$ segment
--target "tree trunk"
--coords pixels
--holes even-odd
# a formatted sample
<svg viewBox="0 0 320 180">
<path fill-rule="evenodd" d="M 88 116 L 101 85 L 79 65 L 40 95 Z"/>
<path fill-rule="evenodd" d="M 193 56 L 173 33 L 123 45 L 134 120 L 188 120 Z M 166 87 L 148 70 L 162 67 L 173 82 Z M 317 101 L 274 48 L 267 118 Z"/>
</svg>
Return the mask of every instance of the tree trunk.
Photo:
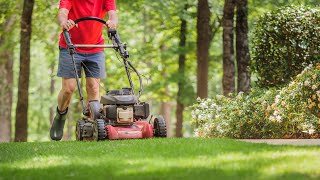
<svg viewBox="0 0 320 180">
<path fill-rule="evenodd" d="M 13 54 L 12 49 L 8 49 L 0 52 L 0 56 L 1 60 L 0 65 L 0 90 L 1 88 L 0 95 L 1 100 L 0 103 L 0 142 L 10 142 L 11 140 L 11 117 L 12 99 L 12 95 L 13 73 Z"/>
<path fill-rule="evenodd" d="M 182 133 L 183 125 L 183 112 L 185 107 L 184 104 L 180 103 L 182 102 L 177 102 L 176 117 L 176 129 L 175 136 L 178 137 L 183 137 L 183 131 Z"/>
<path fill-rule="evenodd" d="M 251 77 L 249 70 L 248 71 L 250 60 L 250 56 L 248 42 L 248 18 L 247 20 L 248 14 L 248 0 L 238 0 L 236 4 L 237 6 L 236 30 L 236 57 L 237 61 L 238 77 L 238 92 L 242 91 L 243 92 L 248 92 L 250 89 L 250 75 Z"/>
<path fill-rule="evenodd" d="M 28 132 L 27 134 L 28 125 L 27 121 L 28 115 L 28 98 L 29 86 L 30 64 L 30 48 L 31 30 L 32 32 L 31 25 L 32 15 L 34 3 L 34 0 L 24 0 L 23 10 L 21 19 L 20 46 L 20 70 L 19 74 L 18 93 L 18 99 L 16 111 L 15 137 L 15 141 L 18 142 L 23 141 L 27 141 Z"/>
<path fill-rule="evenodd" d="M 208 71 L 209 51 L 211 35 L 210 24 L 210 17 L 211 15 L 208 3 L 208 0 L 198 0 L 197 21 L 197 97 L 204 98 L 208 97 Z"/>
<path fill-rule="evenodd" d="M 235 0 L 225 0 L 224 8 L 223 21 L 223 93 L 224 95 L 228 95 L 230 93 L 234 93 L 235 91 L 235 70 L 234 57 L 233 38 L 234 20 L 234 16 Z"/>
<path fill-rule="evenodd" d="M 185 63 L 186 59 L 185 50 L 186 46 L 187 26 L 187 22 L 183 15 L 180 17 L 181 22 L 180 31 L 180 41 L 179 45 L 180 49 L 179 60 L 179 67 L 178 72 L 179 70 L 178 87 L 177 99 L 176 116 L 176 127 L 175 136 L 178 137 L 183 137 L 182 129 L 183 127 L 183 117 L 184 105 L 182 99 L 183 99 L 185 79 Z M 186 4 L 183 11 L 183 14 L 187 11 L 188 7 L 188 4 Z"/>
<path fill-rule="evenodd" d="M 13 73 L 13 49 L 7 47 L 8 43 L 10 40 L 10 36 L 8 35 L 12 30 L 13 25 L 16 20 L 14 15 L 10 17 L 6 18 L 4 22 L 0 26 L 3 31 L 0 37 L 0 100 L 1 98 L 0 105 L 0 142 L 11 142 L 11 116 L 12 103 L 12 99 Z"/>
</svg>

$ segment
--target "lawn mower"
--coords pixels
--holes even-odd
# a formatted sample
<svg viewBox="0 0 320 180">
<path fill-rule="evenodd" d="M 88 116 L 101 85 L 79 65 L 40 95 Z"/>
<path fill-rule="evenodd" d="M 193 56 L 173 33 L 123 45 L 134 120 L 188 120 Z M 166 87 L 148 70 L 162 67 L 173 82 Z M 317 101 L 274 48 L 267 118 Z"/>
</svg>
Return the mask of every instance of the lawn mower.
<svg viewBox="0 0 320 180">
<path fill-rule="evenodd" d="M 157 137 L 166 137 L 167 135 L 166 124 L 164 118 L 160 116 L 155 116 L 150 114 L 149 104 L 145 102 L 140 102 L 139 98 L 142 92 L 142 79 L 136 68 L 132 64 L 129 60 L 129 54 L 127 50 L 126 45 L 122 43 L 116 29 L 108 29 L 108 38 L 112 41 L 112 45 L 76 44 L 72 44 L 70 33 L 66 30 L 63 31 L 64 38 L 66 42 L 68 51 L 71 56 L 74 68 L 77 85 L 83 112 L 83 118 L 76 123 L 76 139 L 80 141 L 99 141 L 109 139 L 109 140 L 126 139 L 150 138 Z M 113 90 L 107 91 L 106 95 L 101 96 L 100 102 L 98 101 L 90 101 L 87 108 L 83 96 L 80 82 L 76 67 L 74 56 L 76 48 L 113 48 L 120 56 L 122 58 L 128 80 L 130 87 L 126 87 L 118 90 Z M 130 73 L 130 69 L 136 73 L 139 79 L 139 90 L 138 95 L 136 95 Z M 73 21 L 77 24 L 82 21 L 92 20 L 105 24 L 107 23 L 103 20 L 96 17 L 84 17 Z"/>
</svg>

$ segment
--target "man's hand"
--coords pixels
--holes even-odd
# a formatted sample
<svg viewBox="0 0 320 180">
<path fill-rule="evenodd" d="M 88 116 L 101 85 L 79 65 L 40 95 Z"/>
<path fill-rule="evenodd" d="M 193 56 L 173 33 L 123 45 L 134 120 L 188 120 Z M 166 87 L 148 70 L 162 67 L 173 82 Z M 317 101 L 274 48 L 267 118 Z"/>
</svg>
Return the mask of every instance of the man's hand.
<svg viewBox="0 0 320 180">
<path fill-rule="evenodd" d="M 107 28 L 112 29 L 116 29 L 118 24 L 118 19 L 117 14 L 115 10 L 112 10 L 108 11 L 108 17 L 109 19 L 106 23 Z"/>
<path fill-rule="evenodd" d="M 107 27 L 110 29 L 116 29 L 117 27 L 117 22 L 111 21 L 113 20 L 108 20 L 106 23 Z"/>
<path fill-rule="evenodd" d="M 60 10 L 59 8 L 58 15 L 58 20 L 60 24 L 60 26 L 64 29 L 68 30 L 68 31 L 74 27 L 75 26 L 77 26 L 77 24 L 75 24 L 73 20 L 69 19 L 68 20 L 68 16 L 69 10 L 65 8 L 61 8 Z"/>
<path fill-rule="evenodd" d="M 73 20 L 69 19 L 68 20 L 62 21 L 60 25 L 61 25 L 62 28 L 68 30 L 68 31 L 74 27 L 75 26 L 77 26 Z"/>
</svg>

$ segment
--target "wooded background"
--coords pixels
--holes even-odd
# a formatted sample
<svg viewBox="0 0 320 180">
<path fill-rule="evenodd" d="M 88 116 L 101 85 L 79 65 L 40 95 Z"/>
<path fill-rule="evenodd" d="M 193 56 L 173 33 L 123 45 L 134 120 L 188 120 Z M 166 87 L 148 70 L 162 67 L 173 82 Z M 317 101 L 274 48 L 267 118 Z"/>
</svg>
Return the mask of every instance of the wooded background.
<svg viewBox="0 0 320 180">
<path fill-rule="evenodd" d="M 117 0 L 117 10 L 119 18 L 119 25 L 118 32 L 123 42 L 127 42 L 131 61 L 143 76 L 144 86 L 144 92 L 140 100 L 150 102 L 153 114 L 162 114 L 167 122 L 169 136 L 189 136 L 192 129 L 190 122 L 191 116 L 188 107 L 196 101 L 197 97 L 204 98 L 222 94 L 226 95 L 240 91 L 247 92 L 254 85 L 255 75 L 250 73 L 248 68 L 250 61 L 250 41 L 257 19 L 264 13 L 282 6 L 295 5 L 306 5 L 314 7 L 319 5 L 318 0 L 200 0 L 196 1 L 188 0 L 155 1 L 139 0 Z M 49 130 L 57 103 L 57 94 L 60 88 L 60 80 L 56 75 L 58 60 L 58 41 L 61 28 L 57 23 L 58 1 L 27 0 L 21 1 L 10 1 L 0 0 L 0 142 L 21 141 L 42 141 L 49 140 Z M 121 62 L 113 50 L 106 49 L 107 78 L 102 83 L 101 94 L 107 90 L 116 89 L 129 86 Z M 73 97 L 68 115 L 68 122 L 65 129 L 65 139 L 73 139 L 75 121 L 81 117 L 81 109 L 76 92 Z"/>
</svg>

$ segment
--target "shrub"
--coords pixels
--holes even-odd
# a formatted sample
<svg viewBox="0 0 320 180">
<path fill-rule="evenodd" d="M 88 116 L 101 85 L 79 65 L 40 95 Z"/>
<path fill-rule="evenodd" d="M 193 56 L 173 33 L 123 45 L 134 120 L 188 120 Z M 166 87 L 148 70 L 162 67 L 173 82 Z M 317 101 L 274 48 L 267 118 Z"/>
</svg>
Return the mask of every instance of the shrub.
<svg viewBox="0 0 320 180">
<path fill-rule="evenodd" d="M 291 6 L 289 7 L 281 8 L 272 12 L 267 13 L 260 17 L 257 23 L 253 39 L 253 47 L 252 70 L 258 74 L 258 84 L 261 86 L 274 86 L 283 85 L 289 82 L 295 76 L 301 72 L 306 65 L 314 63 L 320 62 L 320 10 L 301 6 L 299 7 Z"/>
<path fill-rule="evenodd" d="M 193 106 L 192 117 L 194 122 L 198 127 L 195 131 L 195 135 L 201 137 L 220 137 L 243 138 L 296 138 L 316 136 L 320 133 L 320 122 L 318 118 L 320 110 L 320 63 L 317 66 L 309 65 L 287 86 L 279 90 L 274 88 L 266 89 L 254 89 L 247 95 L 240 93 L 232 97 L 218 96 L 213 99 L 198 99 L 198 103 Z"/>
</svg>

